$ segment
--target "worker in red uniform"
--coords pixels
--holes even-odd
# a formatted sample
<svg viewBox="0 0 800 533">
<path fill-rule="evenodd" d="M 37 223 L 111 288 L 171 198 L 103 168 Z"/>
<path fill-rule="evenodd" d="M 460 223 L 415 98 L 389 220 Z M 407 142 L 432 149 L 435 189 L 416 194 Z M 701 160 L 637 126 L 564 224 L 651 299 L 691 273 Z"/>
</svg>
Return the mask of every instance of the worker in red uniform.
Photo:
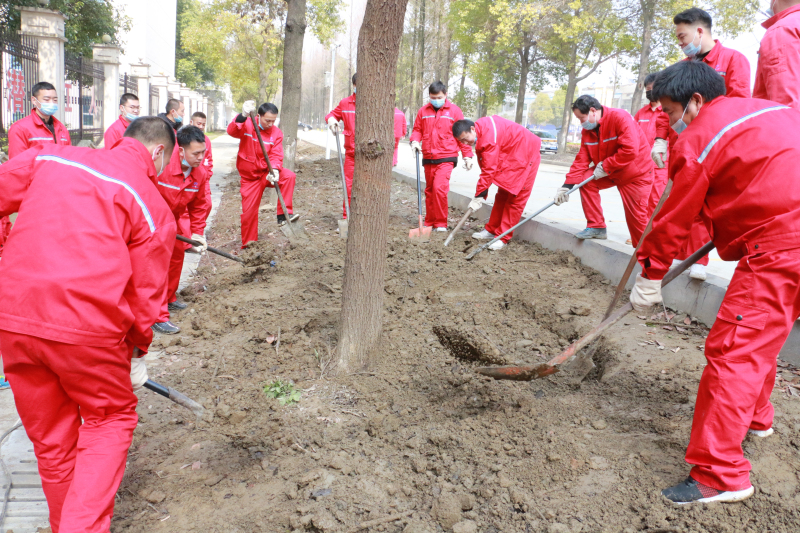
<svg viewBox="0 0 800 533">
<path fill-rule="evenodd" d="M 395 107 L 394 114 L 394 131 L 395 143 L 393 161 L 393 166 L 396 166 L 398 162 L 398 153 L 399 141 L 407 135 L 407 125 L 405 115 L 401 110 Z"/>
<path fill-rule="evenodd" d="M 50 527 L 54 533 L 109 532 L 116 492 L 121 482 L 137 419 L 135 390 L 148 379 L 143 357 L 152 341 L 150 326 L 158 314 L 166 283 L 167 267 L 176 232 L 174 218 L 155 187 L 158 172 L 165 167 L 174 144 L 174 133 L 162 119 L 144 116 L 127 129 L 125 137 L 110 151 L 45 144 L 24 152 L 0 167 L 0 216 L 20 211 L 4 257 L 0 263 L 0 336 L 5 374 L 11 385 L 17 410 L 33 446 L 49 510 Z"/>
<path fill-rule="evenodd" d="M 206 198 L 208 209 L 206 216 L 206 220 L 210 214 L 212 205 L 211 194 L 211 185 L 210 180 L 213 174 L 213 158 L 211 140 L 205 133 L 207 118 L 203 112 L 199 111 L 193 113 L 190 120 L 190 124 L 197 127 L 204 132 L 206 150 L 204 159 L 202 165 L 206 168 L 209 178 L 209 183 L 206 189 Z M 188 217 L 188 213 L 184 216 Z"/>
<path fill-rule="evenodd" d="M 260 200 L 266 187 L 274 188 L 277 182 L 286 205 L 290 222 L 299 219 L 299 214 L 293 214 L 293 193 L 295 188 L 296 174 L 290 170 L 283 168 L 283 133 L 275 124 L 279 110 L 273 103 L 263 103 L 258 109 L 258 126 L 274 173 L 270 174 L 256 133 L 249 115 L 255 108 L 254 101 L 246 101 L 243 106 L 243 111 L 228 125 L 227 134 L 240 140 L 236 165 L 241 181 L 242 210 L 241 221 L 242 248 L 246 247 L 250 242 L 258 240 L 258 217 Z M 277 210 L 277 221 L 279 226 L 286 223 L 287 217 L 278 201 Z"/>
<path fill-rule="evenodd" d="M 164 334 L 177 334 L 181 329 L 170 321 L 170 313 L 180 311 L 186 308 L 186 304 L 177 300 L 177 291 L 179 287 L 185 252 L 188 246 L 195 253 L 201 253 L 207 249 L 207 244 L 204 234 L 208 209 L 206 192 L 209 175 L 206 167 L 202 166 L 205 156 L 205 135 L 198 127 L 187 125 L 177 131 L 177 143 L 167 166 L 157 182 L 158 190 L 174 215 L 179 234 L 198 242 L 200 246 L 192 246 L 177 240 L 172 243 L 173 249 L 169 267 L 167 287 L 158 318 L 152 327 L 154 331 Z M 189 225 L 183 222 L 182 217 L 188 211 Z"/>
<path fill-rule="evenodd" d="M 130 93 L 126 93 L 121 96 L 119 108 L 120 114 L 118 120 L 111 124 L 104 134 L 104 148 L 109 149 L 120 139 L 122 138 L 126 129 L 130 123 L 138 118 L 140 113 L 140 105 L 138 97 L 134 94 Z"/>
<path fill-rule="evenodd" d="M 634 119 L 643 131 L 651 149 L 656 140 L 656 124 L 658 117 L 663 114 L 660 103 L 652 98 L 652 87 L 657 73 L 650 73 L 645 78 L 644 82 L 648 103 L 643 107 L 634 115 Z M 648 202 L 647 216 L 648 220 L 652 215 L 662 195 L 668 180 L 668 171 L 665 160 L 654 168 L 654 178 Z"/>
<path fill-rule="evenodd" d="M 678 42 L 686 57 L 685 61 L 700 61 L 710 66 L 723 78 L 726 89 L 726 97 L 750 98 L 750 65 L 746 57 L 738 51 L 726 48 L 712 37 L 712 17 L 705 11 L 698 8 L 692 8 L 676 15 L 673 20 Z M 666 155 L 675 138 L 666 116 L 662 115 L 657 122 L 656 140 L 651 151 L 652 156 L 655 161 L 659 159 L 666 160 Z M 697 217 L 678 259 L 685 259 L 704 244 L 709 241 L 710 237 L 701 219 Z M 705 268 L 709 263 L 709 257 L 705 256 L 692 267 L 689 274 L 692 279 L 705 280 L 707 276 Z"/>
<path fill-rule="evenodd" d="M 355 137 L 356 83 L 356 73 L 352 75 L 353 94 L 341 100 L 337 106 L 325 118 L 326 121 L 332 133 L 336 135 L 337 130 L 344 134 L 344 141 L 345 157 L 343 162 L 348 199 L 350 201 L 352 190 L 352 185 L 355 161 L 354 159 Z M 343 218 L 347 219 L 347 214 L 344 201 L 343 199 Z M 338 130 L 338 124 L 341 120 L 344 124 L 344 130 Z"/>
<path fill-rule="evenodd" d="M 425 198 L 426 208 L 425 225 L 433 227 L 434 231 L 447 232 L 449 183 L 452 171 L 458 162 L 459 150 L 464 158 L 464 168 L 468 170 L 472 168 L 473 153 L 469 145 L 460 142 L 451 134 L 454 123 L 465 118 L 461 109 L 447 98 L 447 87 L 439 80 L 429 86 L 429 103 L 422 107 L 417 114 L 410 139 L 412 151 L 422 152 L 422 162 L 425 173 Z"/>
<path fill-rule="evenodd" d="M 58 110 L 58 96 L 55 88 L 50 82 L 39 82 L 32 87 L 31 94 L 31 102 L 33 109 L 30 115 L 13 123 L 8 132 L 8 155 L 9 159 L 32 147 L 52 144 L 63 145 L 71 145 L 68 129 L 53 116 Z M 8 215 L 0 217 L 0 257 L 11 230 L 10 217 Z"/>
<path fill-rule="evenodd" d="M 474 233 L 472 237 L 479 240 L 490 240 L 503 233 L 519 222 L 530 195 L 539 168 L 541 139 L 522 126 L 497 115 L 480 118 L 475 122 L 464 119 L 455 122 L 452 128 L 452 135 L 460 144 L 475 147 L 481 172 L 476 188 L 476 195 L 468 206 L 477 212 L 488 196 L 489 187 L 494 183 L 498 188 L 489 221 L 481 231 Z M 490 250 L 501 250 L 513 236 L 513 231 L 489 246 Z"/>
<path fill-rule="evenodd" d="M 743 456 L 741 444 L 748 434 L 764 438 L 772 434 L 773 408 L 769 400 L 776 378 L 776 358 L 800 313 L 800 239 L 800 147 L 793 135 L 778 135 L 774 132 L 800 131 L 800 112 L 768 100 L 727 98 L 723 81 L 713 69 L 699 62 L 680 62 L 664 70 L 657 78 L 652 93 L 660 102 L 679 138 L 671 149 L 670 177 L 673 181 L 672 193 L 654 222 L 652 232 L 638 254 L 643 274 L 638 275 L 630 300 L 639 313 L 662 301 L 660 283 L 689 232 L 695 215 L 701 216 L 723 260 L 739 262 L 705 345 L 706 366 L 700 381 L 686 461 L 693 466 L 688 480 L 662 492 L 673 502 L 744 500 L 754 492 L 749 478 L 750 464 Z"/>
<path fill-rule="evenodd" d="M 769 9 L 772 16 L 761 25 L 767 30 L 761 41 L 753 96 L 778 102 L 800 110 L 800 0 L 773 0 Z"/>
<path fill-rule="evenodd" d="M 583 94 L 572 105 L 574 115 L 580 120 L 583 130 L 580 150 L 567 174 L 565 183 L 558 190 L 554 200 L 557 206 L 569 200 L 568 191 L 591 176 L 596 178 L 580 189 L 582 207 L 587 220 L 587 228 L 575 235 L 580 239 L 607 239 L 606 225 L 600 201 L 599 191 L 616 186 L 620 193 L 633 246 L 637 245 L 647 223 L 647 206 L 653 182 L 653 163 L 650 158 L 649 142 L 628 111 L 603 106 L 593 97 Z"/>
</svg>

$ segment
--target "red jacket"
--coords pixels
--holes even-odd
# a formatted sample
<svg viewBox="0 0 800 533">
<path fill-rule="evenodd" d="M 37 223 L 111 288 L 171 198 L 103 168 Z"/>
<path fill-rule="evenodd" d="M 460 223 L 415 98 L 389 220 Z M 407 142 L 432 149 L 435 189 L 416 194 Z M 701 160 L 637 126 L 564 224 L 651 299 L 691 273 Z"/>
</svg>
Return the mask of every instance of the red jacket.
<svg viewBox="0 0 800 533">
<path fill-rule="evenodd" d="M 634 115 L 634 119 L 642 130 L 648 142 L 651 150 L 656 140 L 657 121 L 661 116 L 669 118 L 662 110 L 660 103 L 654 111 L 652 107 L 649 103 L 643 107 Z M 667 153 L 663 161 L 667 161 L 668 157 Z"/>
<path fill-rule="evenodd" d="M 0 167 L 0 217 L 19 211 L 12 236 L 6 246 L 0 266 L 0 329 L 69 344 L 105 347 L 117 346 L 125 338 L 145 352 L 152 339 L 151 326 L 158 316 L 166 289 L 168 265 L 175 241 L 176 222 L 155 186 L 156 172 L 151 155 L 137 140 L 125 138 L 111 151 L 59 146 L 39 147 L 26 151 Z"/>
<path fill-rule="evenodd" d="M 267 166 L 258 137 L 249 116 L 245 122 L 232 121 L 227 128 L 227 134 L 240 140 L 236 167 L 243 179 L 261 179 L 267 174 Z M 282 169 L 283 155 L 283 132 L 276 126 L 271 127 L 260 131 L 269 159 L 270 163 L 274 169 Z"/>
<path fill-rule="evenodd" d="M 206 134 L 205 138 L 206 150 L 205 157 L 203 162 L 203 166 L 207 168 L 209 178 L 213 172 L 213 163 L 212 146 L 210 138 Z"/>
<path fill-rule="evenodd" d="M 394 114 L 394 136 L 396 141 L 404 137 L 407 133 L 407 125 L 405 116 L 403 112 L 399 109 L 395 107 Z"/>
<path fill-rule="evenodd" d="M 353 94 L 341 100 L 335 109 L 325 116 L 325 121 L 332 117 L 339 121 L 344 121 L 345 152 L 354 153 L 355 139 L 355 127 L 356 93 Z"/>
<path fill-rule="evenodd" d="M 115 145 L 118 140 L 122 138 L 130 122 L 121 115 L 120 115 L 117 121 L 114 122 L 106 131 L 104 135 L 104 149 L 110 149 Z"/>
<path fill-rule="evenodd" d="M 531 166 L 539 167 L 541 139 L 522 126 L 499 116 L 495 115 L 478 119 L 474 124 L 477 136 L 476 151 L 481 172 L 476 189 L 476 197 L 488 189 L 492 183 L 514 195 L 520 192 L 530 172 Z"/>
<path fill-rule="evenodd" d="M 604 170 L 615 183 L 624 184 L 652 170 L 653 164 L 650 154 L 650 145 L 644 133 L 627 111 L 603 106 L 602 116 L 597 127 L 592 130 L 583 130 L 580 150 L 566 176 L 566 184 L 577 184 L 585 180 L 590 161 L 597 165 L 602 161 Z"/>
<path fill-rule="evenodd" d="M 179 146 L 176 145 L 172 156 L 164 171 L 157 179 L 158 189 L 177 221 L 187 210 L 190 218 L 191 233 L 203 235 L 206 223 L 206 219 L 211 207 L 208 202 L 206 191 L 210 174 L 202 164 L 196 168 L 191 168 L 189 175 L 185 176 L 181 168 L 181 158 Z"/>
<path fill-rule="evenodd" d="M 638 256 L 647 279 L 662 279 L 682 246 L 698 214 L 702 217 L 722 260 L 733 261 L 752 254 L 800 248 L 800 169 L 797 164 L 800 159 L 800 147 L 793 135 L 776 135 L 776 132 L 800 131 L 800 112 L 767 100 L 720 97 L 705 104 L 671 149 L 670 177 L 673 181 L 672 192 L 654 222 L 652 232 L 644 242 Z"/>
<path fill-rule="evenodd" d="M 433 160 L 458 157 L 459 149 L 465 158 L 473 157 L 471 146 L 457 142 L 452 133 L 452 127 L 455 122 L 464 118 L 462 111 L 458 106 L 446 99 L 444 106 L 437 110 L 429 103 L 420 109 L 415 120 L 410 141 L 421 141 L 423 157 L 424 159 Z"/>
<path fill-rule="evenodd" d="M 30 115 L 12 124 L 8 133 L 8 157 L 11 158 L 32 147 L 54 144 L 70 146 L 71 145 L 69 133 L 66 127 L 54 117 L 52 116 L 54 132 L 50 131 L 34 109 Z"/>
<path fill-rule="evenodd" d="M 767 30 L 761 42 L 753 97 L 767 99 L 800 109 L 800 5 L 796 5 L 782 11 L 766 21 L 762 24 Z"/>
</svg>

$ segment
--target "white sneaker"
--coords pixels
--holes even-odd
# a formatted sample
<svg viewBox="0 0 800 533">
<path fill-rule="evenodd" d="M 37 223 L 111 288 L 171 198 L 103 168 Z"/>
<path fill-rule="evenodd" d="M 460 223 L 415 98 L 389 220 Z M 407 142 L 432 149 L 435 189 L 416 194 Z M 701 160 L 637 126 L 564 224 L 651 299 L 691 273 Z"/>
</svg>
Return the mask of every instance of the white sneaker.
<svg viewBox="0 0 800 533">
<path fill-rule="evenodd" d="M 438 227 L 433 230 L 435 232 L 447 232 L 448 230 L 448 228 L 444 227 Z"/>
<path fill-rule="evenodd" d="M 748 429 L 747 435 L 762 438 L 768 437 L 774 433 L 773 428 L 770 428 L 766 430 L 758 430 Z"/>
<path fill-rule="evenodd" d="M 496 251 L 500 250 L 505 247 L 506 244 L 501 240 L 499 240 L 488 246 L 488 250 Z"/>
<path fill-rule="evenodd" d="M 472 234 L 472 238 L 479 240 L 490 240 L 492 239 L 496 236 L 484 229 L 479 232 L 476 232 Z"/>
<path fill-rule="evenodd" d="M 704 265 L 698 264 L 693 264 L 690 269 L 689 277 L 693 279 L 704 281 L 707 277 Z"/>
</svg>

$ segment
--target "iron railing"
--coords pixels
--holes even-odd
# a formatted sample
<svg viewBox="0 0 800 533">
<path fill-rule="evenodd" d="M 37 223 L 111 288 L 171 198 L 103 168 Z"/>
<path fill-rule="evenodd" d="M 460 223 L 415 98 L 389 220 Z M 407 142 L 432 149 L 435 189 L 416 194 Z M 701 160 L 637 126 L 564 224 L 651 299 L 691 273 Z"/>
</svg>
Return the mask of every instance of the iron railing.
<svg viewBox="0 0 800 533">
<path fill-rule="evenodd" d="M 91 140 L 96 144 L 102 139 L 104 131 L 103 118 L 103 97 L 105 78 L 103 68 L 91 61 L 86 60 L 80 55 L 75 55 L 65 52 L 65 82 L 64 123 L 69 131 L 73 146 L 77 145 L 79 141 L 86 139 Z"/>
<path fill-rule="evenodd" d="M 160 108 L 159 93 L 158 87 L 151 85 L 150 90 L 149 107 L 151 116 L 156 116 L 161 112 Z"/>
<path fill-rule="evenodd" d="M 120 90 L 120 94 L 130 93 L 138 96 L 138 79 L 140 78 L 129 76 L 131 75 L 125 74 L 119 77 Z"/>
<path fill-rule="evenodd" d="M 0 148 L 7 153 L 8 131 L 13 123 L 31 113 L 33 108 L 30 96 L 30 90 L 38 81 L 38 43 L 34 38 L 0 30 L 0 95 Z"/>
</svg>

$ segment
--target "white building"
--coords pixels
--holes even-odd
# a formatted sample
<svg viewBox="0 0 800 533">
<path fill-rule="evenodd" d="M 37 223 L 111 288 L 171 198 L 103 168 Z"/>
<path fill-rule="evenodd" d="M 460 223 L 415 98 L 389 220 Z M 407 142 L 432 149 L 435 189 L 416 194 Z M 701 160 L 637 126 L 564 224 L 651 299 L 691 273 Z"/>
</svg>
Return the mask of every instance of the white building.
<svg viewBox="0 0 800 533">
<path fill-rule="evenodd" d="M 113 4 L 126 16 L 130 18 L 131 28 L 129 32 L 118 34 L 117 39 L 122 44 L 123 52 L 121 59 L 121 72 L 128 72 L 128 65 L 144 63 L 150 65 L 150 75 L 164 75 L 170 78 L 174 78 L 177 0 L 113 0 Z"/>
</svg>

